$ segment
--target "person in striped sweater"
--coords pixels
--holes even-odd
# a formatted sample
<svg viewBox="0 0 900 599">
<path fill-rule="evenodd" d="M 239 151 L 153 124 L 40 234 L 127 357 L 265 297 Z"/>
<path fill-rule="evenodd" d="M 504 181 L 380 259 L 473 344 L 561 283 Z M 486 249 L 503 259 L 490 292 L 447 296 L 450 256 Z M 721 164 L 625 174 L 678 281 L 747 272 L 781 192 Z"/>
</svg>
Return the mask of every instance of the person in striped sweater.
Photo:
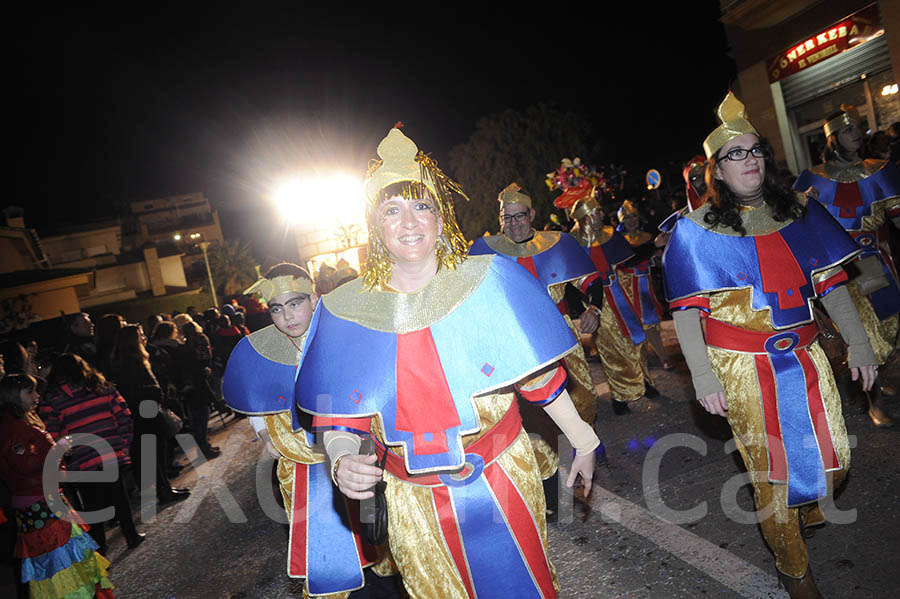
<svg viewBox="0 0 900 599">
<path fill-rule="evenodd" d="M 39 406 L 39 414 L 46 426 L 47 431 L 54 439 L 79 433 L 96 435 L 107 442 L 101 449 L 84 443 L 74 446 L 67 460 L 68 470 L 92 471 L 116 469 L 118 474 L 112 482 L 74 483 L 86 511 L 94 511 L 114 504 L 117 518 L 129 547 L 135 547 L 144 541 L 144 535 L 138 533 L 133 518 L 122 470 L 131 466 L 129 451 L 133 433 L 133 419 L 127 404 L 115 387 L 107 382 L 101 373 L 94 369 L 78 354 L 62 354 L 54 360 L 48 383 L 48 389 Z M 99 522 L 92 526 L 89 532 L 101 549 L 101 553 L 106 551 L 105 523 Z"/>
</svg>

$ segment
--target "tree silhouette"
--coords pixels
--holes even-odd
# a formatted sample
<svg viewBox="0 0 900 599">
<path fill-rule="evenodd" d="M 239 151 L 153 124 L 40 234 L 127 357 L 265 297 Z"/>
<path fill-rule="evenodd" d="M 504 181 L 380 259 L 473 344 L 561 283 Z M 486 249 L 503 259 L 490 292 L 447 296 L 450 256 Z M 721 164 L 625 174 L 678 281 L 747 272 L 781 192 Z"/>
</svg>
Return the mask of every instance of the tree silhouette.
<svg viewBox="0 0 900 599">
<path fill-rule="evenodd" d="M 589 121 L 575 112 L 564 110 L 552 105 L 542 103 L 520 111 L 510 110 L 479 120 L 469 140 L 452 148 L 449 154 L 450 172 L 470 197 L 470 202 L 460 201 L 455 204 L 461 229 L 469 240 L 488 232 L 495 233 L 499 230 L 497 194 L 509 183 L 517 182 L 532 196 L 537 213 L 536 225 L 541 226 L 547 221 L 554 208 L 551 201 L 559 194 L 549 190 L 544 181 L 546 174 L 558 167 L 562 157 L 580 157 L 586 161 L 592 148 L 590 140 L 591 128 Z M 596 153 L 602 151 L 602 145 L 592 149 Z"/>
<path fill-rule="evenodd" d="M 252 255 L 249 242 L 233 241 L 227 241 L 211 248 L 208 255 L 210 268 L 217 292 L 222 297 L 239 294 L 257 279 L 255 268 L 258 263 Z"/>
</svg>

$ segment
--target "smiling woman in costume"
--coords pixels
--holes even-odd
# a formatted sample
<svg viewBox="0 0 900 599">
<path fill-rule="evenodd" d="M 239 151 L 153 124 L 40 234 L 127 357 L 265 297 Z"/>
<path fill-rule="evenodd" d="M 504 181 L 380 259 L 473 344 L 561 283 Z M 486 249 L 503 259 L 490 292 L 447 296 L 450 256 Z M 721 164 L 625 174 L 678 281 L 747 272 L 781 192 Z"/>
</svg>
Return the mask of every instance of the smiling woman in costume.
<svg viewBox="0 0 900 599">
<path fill-rule="evenodd" d="M 854 258 L 860 250 L 839 224 L 820 205 L 777 183 L 769 149 L 744 115 L 744 107 L 730 92 L 717 110 L 721 124 L 704 142 L 710 198 L 706 204 L 677 221 L 663 258 L 666 285 L 680 343 L 692 375 L 697 398 L 708 411 L 727 418 L 751 480 L 763 534 L 773 552 L 780 578 L 792 597 L 818 597 L 800 527 L 824 524 L 824 516 L 815 503 L 840 485 L 849 467 L 849 446 L 838 394 L 827 358 L 815 340 L 818 329 L 813 321 L 812 300 L 819 298 L 850 346 L 850 366 L 868 389 L 875 378 L 875 358 L 845 285 L 847 276 L 840 265 Z"/>
<path fill-rule="evenodd" d="M 295 390 L 299 408 L 315 414 L 314 425 L 326 430 L 324 440 L 336 486 L 349 498 L 372 498 L 372 487 L 384 478 L 389 546 L 411 598 L 556 597 L 558 582 L 548 558 L 544 501 L 539 470 L 516 405 L 516 392 L 545 408 L 578 452 L 566 483 L 571 487 L 580 473 L 589 492 L 598 438 L 579 417 L 565 389 L 566 373 L 558 361 L 576 348 L 576 341 L 539 281 L 510 261 L 489 256 L 466 257 L 466 243 L 458 229 L 451 200 L 462 191 L 396 127 L 377 147 L 380 158 L 367 181 L 369 258 L 361 276 L 323 297 L 311 323 Z M 377 455 L 357 455 L 362 435 L 374 438 Z"/>
<path fill-rule="evenodd" d="M 842 109 L 827 118 L 824 126 L 827 142 L 823 163 L 801 173 L 794 185 L 798 191 L 814 187 L 818 192 L 817 199 L 854 238 L 862 252 L 853 262 L 853 277 L 848 287 L 880 365 L 884 364 L 898 342 L 898 321 L 900 310 L 900 288 L 889 242 L 890 225 L 900 229 L 900 169 L 892 162 L 875 159 L 865 159 L 863 139 L 859 115 L 854 106 L 842 105 Z M 868 413 L 876 427 L 893 426 L 894 422 L 879 405 L 881 387 L 875 384 Z"/>
</svg>

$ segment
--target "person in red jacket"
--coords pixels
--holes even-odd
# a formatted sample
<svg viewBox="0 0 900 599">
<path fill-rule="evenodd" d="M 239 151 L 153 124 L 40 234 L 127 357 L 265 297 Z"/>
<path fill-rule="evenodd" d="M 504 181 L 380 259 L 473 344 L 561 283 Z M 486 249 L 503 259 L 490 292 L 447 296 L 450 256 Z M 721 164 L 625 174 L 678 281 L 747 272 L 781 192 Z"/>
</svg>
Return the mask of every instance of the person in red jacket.
<svg viewBox="0 0 900 599">
<path fill-rule="evenodd" d="M 47 503 L 58 505 L 62 494 L 57 488 L 57 497 L 45 496 L 42 475 L 45 463 L 55 443 L 34 410 L 38 397 L 36 380 L 28 374 L 13 374 L 0 379 L 0 478 L 9 486 L 18 532 L 14 553 L 21 562 L 21 580 L 28 585 L 31 598 L 43 599 L 74 597 L 93 597 L 108 599 L 114 597 L 107 573 L 109 562 L 97 552 L 98 546 L 90 536 L 86 535 L 74 510 L 54 511 Z"/>
<path fill-rule="evenodd" d="M 86 510 L 94 511 L 113 505 L 128 546 L 132 548 L 143 542 L 144 536 L 136 531 L 122 470 L 131 467 L 130 447 L 133 433 L 133 419 L 127 404 L 115 387 L 107 383 L 104 377 L 77 354 L 62 354 L 54 360 L 48 383 L 48 390 L 39 407 L 39 415 L 46 425 L 47 432 L 55 439 L 80 433 L 96 435 L 105 440 L 110 451 L 102 453 L 90 445 L 77 445 L 67 457 L 67 470 L 93 471 L 110 469 L 114 461 L 118 467 L 118 476 L 111 482 L 86 482 L 74 484 Z M 104 522 L 98 522 L 91 527 L 90 533 L 104 553 L 107 547 Z"/>
</svg>

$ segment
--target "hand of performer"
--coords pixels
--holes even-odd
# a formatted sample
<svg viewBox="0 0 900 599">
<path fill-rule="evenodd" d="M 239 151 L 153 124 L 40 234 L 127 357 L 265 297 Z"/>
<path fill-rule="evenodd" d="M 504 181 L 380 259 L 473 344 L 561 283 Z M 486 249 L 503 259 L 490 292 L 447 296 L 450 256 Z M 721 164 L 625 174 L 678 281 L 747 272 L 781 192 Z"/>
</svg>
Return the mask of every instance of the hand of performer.
<svg viewBox="0 0 900 599">
<path fill-rule="evenodd" d="M 274 445 L 268 432 L 266 429 L 262 429 L 257 433 L 259 437 L 263 442 L 266 451 L 272 458 L 277 459 L 281 458 L 281 454 L 278 450 Z"/>
<path fill-rule="evenodd" d="M 599 325 L 599 319 L 596 309 L 589 308 L 583 312 L 580 318 L 580 325 L 579 329 L 581 333 L 590 334 L 594 333 L 597 329 Z"/>
<path fill-rule="evenodd" d="M 710 413 L 725 417 L 727 416 L 728 407 L 726 397 L 724 391 L 720 391 L 715 393 L 699 398 L 701 405 Z"/>
<path fill-rule="evenodd" d="M 347 454 L 342 457 L 337 470 L 335 480 L 341 492 L 349 498 L 360 500 L 373 497 L 374 493 L 368 490 L 382 479 L 383 470 L 374 465 L 379 457 L 374 454 L 369 455 Z"/>
<path fill-rule="evenodd" d="M 592 485 L 592 481 L 595 465 L 595 456 L 593 451 L 587 455 L 581 456 L 576 455 L 572 463 L 571 470 L 566 482 L 567 488 L 572 488 L 576 481 L 580 473 L 583 483 L 584 493 L 584 497 L 587 498 L 590 492 Z"/>
<path fill-rule="evenodd" d="M 812 186 L 803 192 L 807 198 L 813 200 L 818 200 L 819 195 L 819 191 L 816 187 Z"/>
<path fill-rule="evenodd" d="M 862 388 L 864 392 L 870 391 L 874 385 L 877 374 L 877 365 L 866 365 L 868 366 L 857 367 L 853 367 L 850 369 L 851 373 L 851 379 L 854 381 L 861 379 Z"/>
</svg>

